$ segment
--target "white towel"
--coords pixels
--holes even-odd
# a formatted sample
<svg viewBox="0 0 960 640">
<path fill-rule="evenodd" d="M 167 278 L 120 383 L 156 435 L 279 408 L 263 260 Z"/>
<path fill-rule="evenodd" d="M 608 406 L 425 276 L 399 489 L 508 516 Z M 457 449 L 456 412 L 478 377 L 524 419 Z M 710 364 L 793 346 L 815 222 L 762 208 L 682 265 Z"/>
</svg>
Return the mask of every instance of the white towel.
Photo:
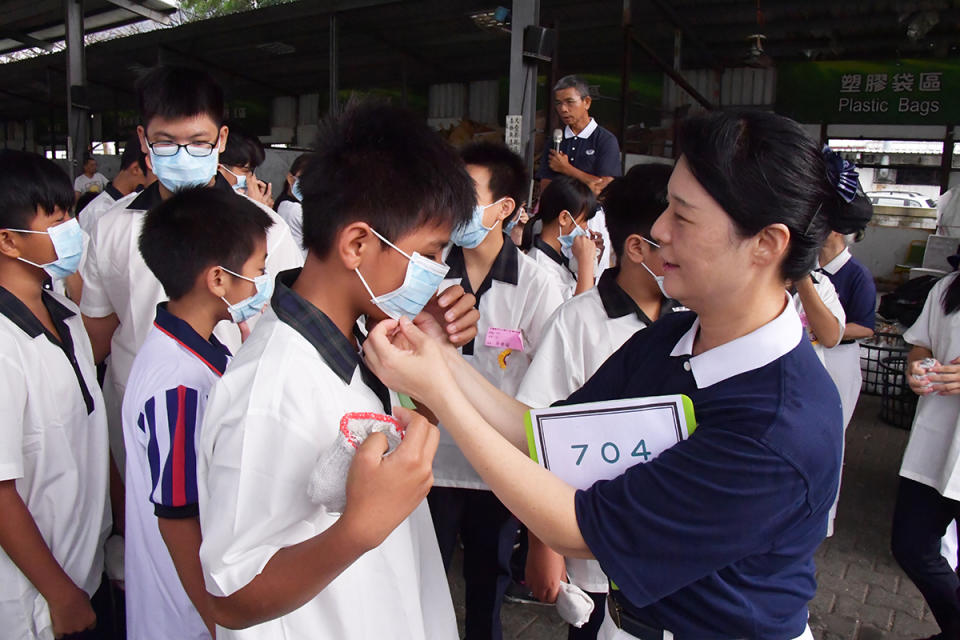
<svg viewBox="0 0 960 640">
<path fill-rule="evenodd" d="M 575 585 L 562 581 L 556 602 L 556 609 L 562 619 L 575 627 L 580 628 L 588 621 L 594 609 L 594 602 L 588 594 Z"/>
</svg>

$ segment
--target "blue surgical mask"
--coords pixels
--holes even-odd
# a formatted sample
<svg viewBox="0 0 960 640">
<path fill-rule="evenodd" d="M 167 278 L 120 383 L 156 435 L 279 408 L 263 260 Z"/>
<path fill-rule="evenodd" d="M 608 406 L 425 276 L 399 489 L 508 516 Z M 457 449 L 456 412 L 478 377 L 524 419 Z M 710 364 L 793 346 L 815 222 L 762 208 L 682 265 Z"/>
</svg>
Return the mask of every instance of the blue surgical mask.
<svg viewBox="0 0 960 640">
<path fill-rule="evenodd" d="M 291 187 L 291 191 L 293 195 L 296 199 L 302 203 L 303 199 L 303 196 L 300 185 L 300 179 L 298 176 L 294 181 Z"/>
<path fill-rule="evenodd" d="M 437 291 L 441 283 L 449 270 L 448 266 L 429 259 L 415 252 L 411 255 L 406 253 L 375 231 L 370 230 L 385 243 L 405 256 L 409 261 L 403 282 L 399 288 L 380 296 L 375 295 L 358 269 L 354 269 L 371 298 L 371 302 L 388 316 L 396 320 L 403 316 L 413 319 L 418 315 Z"/>
<path fill-rule="evenodd" d="M 561 245 L 561 252 L 568 260 L 573 258 L 573 254 L 572 249 L 574 241 L 577 237 L 584 236 L 589 237 L 588 232 L 574 222 L 574 226 L 569 234 L 561 234 L 557 237 Z"/>
<path fill-rule="evenodd" d="M 218 164 L 218 152 L 216 148 L 209 156 L 199 157 L 190 155 L 184 148 L 180 148 L 177 153 L 172 156 L 158 156 L 150 149 L 150 155 L 153 171 L 157 178 L 169 191 L 174 192 L 184 189 L 206 185 L 214 178 Z"/>
<path fill-rule="evenodd" d="M 227 173 L 231 174 L 236 180 L 236 182 L 233 186 L 234 190 L 240 193 L 246 193 L 246 175 L 240 174 L 235 173 L 228 168 L 224 165 L 220 164 L 219 166 L 224 169 Z"/>
<path fill-rule="evenodd" d="M 52 278 L 63 279 L 75 273 L 81 260 L 83 252 L 83 233 L 76 218 L 72 218 L 64 222 L 51 227 L 46 231 L 38 231 L 22 229 L 8 229 L 20 233 L 45 234 L 50 237 L 57 257 L 55 261 L 45 264 L 38 264 L 21 257 L 17 259 L 36 267 L 45 269 Z"/>
<path fill-rule="evenodd" d="M 238 323 L 249 320 L 258 314 L 269 302 L 273 293 L 274 281 L 269 274 L 265 273 L 252 279 L 229 270 L 221 266 L 221 269 L 234 276 L 253 283 L 257 289 L 253 295 L 236 303 L 232 304 L 223 297 L 220 298 L 226 303 L 233 322 Z"/>
<path fill-rule="evenodd" d="M 451 235 L 451 242 L 461 247 L 468 249 L 475 248 L 481 244 L 488 234 L 495 226 L 487 227 L 483 225 L 483 216 L 486 209 L 502 202 L 506 198 L 502 198 L 488 205 L 476 205 L 474 209 L 473 214 L 469 221 L 454 229 Z"/>
<path fill-rule="evenodd" d="M 519 216 L 515 214 L 514 218 L 507 223 L 504 229 L 505 233 L 510 234 L 517 224 L 519 220 Z"/>
</svg>

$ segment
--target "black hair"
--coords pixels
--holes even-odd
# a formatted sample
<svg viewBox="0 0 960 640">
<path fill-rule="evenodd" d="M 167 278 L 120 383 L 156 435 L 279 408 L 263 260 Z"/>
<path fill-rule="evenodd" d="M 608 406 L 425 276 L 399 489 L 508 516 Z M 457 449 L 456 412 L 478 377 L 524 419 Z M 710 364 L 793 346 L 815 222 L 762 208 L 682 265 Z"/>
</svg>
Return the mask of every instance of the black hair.
<svg viewBox="0 0 960 640">
<path fill-rule="evenodd" d="M 557 219 L 560 213 L 565 210 L 569 212 L 573 218 L 578 218 L 581 214 L 585 214 L 587 220 L 592 219 L 596 213 L 597 203 L 595 196 L 588 186 L 578 180 L 565 175 L 561 175 L 551 180 L 549 184 L 540 195 L 538 213 L 529 219 L 524 228 L 520 246 L 523 251 L 527 251 L 532 246 L 534 237 L 534 225 L 538 221 L 544 224 L 550 223 Z"/>
<path fill-rule="evenodd" d="M 941 302 L 945 315 L 948 315 L 960 309 L 960 275 L 957 275 L 947 288 L 943 291 Z M 960 254 L 960 246 L 958 244 L 957 253 Z M 951 261 L 951 265 L 955 264 Z M 955 273 L 958 270 L 954 269 Z"/>
<path fill-rule="evenodd" d="M 667 206 L 667 185 L 672 172 L 672 167 L 664 164 L 643 164 L 632 167 L 625 176 L 616 178 L 604 189 L 600 195 L 612 247 L 619 261 L 628 236 L 636 234 L 655 241 L 651 236 L 651 229 L 654 223 Z"/>
<path fill-rule="evenodd" d="M 146 176 L 147 170 L 145 155 L 141 149 L 139 136 L 135 133 L 128 138 L 120 159 L 120 169 L 125 170 L 135 163 L 140 167 L 142 173 Z"/>
<path fill-rule="evenodd" d="M 85 166 L 88 162 L 92 161 L 96 161 L 93 155 L 89 153 L 85 153 L 83 157 L 83 160 L 81 166 Z"/>
<path fill-rule="evenodd" d="M 224 150 L 219 156 L 219 162 L 224 165 L 235 167 L 241 167 L 253 170 L 260 166 L 264 161 L 265 157 L 264 147 L 257 136 L 251 134 L 237 123 L 232 121 L 224 123 L 228 126 L 229 132 Z"/>
<path fill-rule="evenodd" d="M 460 155 L 465 165 L 473 165 L 485 167 L 491 173 L 488 186 L 494 201 L 507 197 L 513 198 L 515 204 L 515 208 L 508 217 L 504 219 L 505 223 L 512 219 L 520 205 L 524 202 L 528 184 L 528 173 L 523 159 L 518 155 L 502 144 L 490 142 L 478 142 L 469 144 L 461 149 Z"/>
<path fill-rule="evenodd" d="M 321 124 L 316 144 L 299 181 L 303 197 L 303 246 L 318 257 L 327 256 L 338 233 L 348 223 L 363 221 L 392 242 L 424 225 L 447 224 L 453 229 L 469 220 L 476 202 L 474 185 L 456 151 L 413 112 L 380 101 L 367 99 L 352 102 L 340 114 L 328 116 Z"/>
<path fill-rule="evenodd" d="M 263 238 L 274 221 L 265 211 L 248 199 L 217 188 L 199 187 L 179 191 L 149 211 L 145 216 L 139 239 L 139 249 L 147 265 L 160 282 L 169 298 L 175 300 L 183 297 L 193 289 L 200 274 L 211 266 L 219 265 L 238 273 L 254 251 L 257 239 Z"/>
<path fill-rule="evenodd" d="M 205 71 L 186 67 L 159 65 L 147 71 L 136 84 L 139 112 L 141 124 L 146 128 L 154 116 L 169 119 L 191 118 L 203 114 L 208 115 L 219 128 L 223 120 L 224 106 L 223 91 L 217 82 Z"/>
<path fill-rule="evenodd" d="M 33 153 L 13 150 L 0 150 L 0 228 L 11 229 L 27 229 L 36 216 L 38 207 L 49 216 L 54 214 L 56 207 L 69 213 L 74 205 L 75 195 L 70 179 L 62 169 L 52 161 Z"/>
<path fill-rule="evenodd" d="M 783 223 L 790 231 L 789 248 L 781 266 L 783 278 L 795 281 L 805 276 L 816 266 L 819 250 L 831 230 L 842 231 L 849 228 L 859 205 L 849 206 L 828 176 L 827 165 L 820 147 L 794 120 L 769 112 L 743 110 L 713 111 L 689 118 L 681 126 L 679 139 L 681 153 L 694 177 L 730 217 L 739 235 L 750 238 L 770 224 Z"/>
</svg>

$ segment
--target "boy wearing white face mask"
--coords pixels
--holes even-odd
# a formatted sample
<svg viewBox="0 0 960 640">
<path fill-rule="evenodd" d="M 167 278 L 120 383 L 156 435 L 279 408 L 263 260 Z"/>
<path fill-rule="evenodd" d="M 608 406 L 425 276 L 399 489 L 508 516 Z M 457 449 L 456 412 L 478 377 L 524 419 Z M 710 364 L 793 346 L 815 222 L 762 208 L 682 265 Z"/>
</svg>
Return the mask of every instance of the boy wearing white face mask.
<svg viewBox="0 0 960 640">
<path fill-rule="evenodd" d="M 170 300 L 157 306 L 154 324 L 134 362 L 128 382 L 122 410 L 126 456 L 126 501 L 125 560 L 126 624 L 131 637 L 160 640 L 165 638 L 204 639 L 213 634 L 213 621 L 199 563 L 200 531 L 197 496 L 196 453 L 200 423 L 211 386 L 224 372 L 231 354 L 213 335 L 214 326 L 223 321 L 241 322 L 257 314 L 269 300 L 273 282 L 266 270 L 266 234 L 273 220 L 252 202 L 218 190 L 199 188 L 182 191 L 151 210 L 145 217 L 138 245 L 148 267 L 162 284 Z M 208 242 L 214 233 L 220 241 Z"/>
<path fill-rule="evenodd" d="M 4 416 L 0 424 L 0 627 L 6 640 L 48 639 L 81 632 L 95 625 L 96 615 L 90 600 L 101 584 L 104 542 L 111 526 L 107 500 L 107 434 L 103 399 L 98 386 L 90 345 L 76 306 L 64 297 L 42 288 L 48 276 L 62 277 L 73 273 L 81 257 L 82 241 L 78 221 L 67 216 L 75 197 L 68 177 L 52 161 L 19 150 L 0 152 L 0 402 Z"/>
<path fill-rule="evenodd" d="M 601 194 L 618 266 L 604 271 L 596 287 L 564 303 L 548 321 L 540 347 L 517 392 L 519 401 L 534 407 L 546 407 L 568 396 L 585 383 L 610 355 L 632 336 L 665 314 L 682 307 L 661 289 L 663 264 L 657 243 L 651 237 L 651 227 L 666 206 L 666 189 L 672 170 L 671 166 L 650 164 L 633 167 L 624 177 L 614 179 Z M 570 627 L 569 640 L 594 640 L 604 616 L 608 580 L 595 560 L 565 559 L 531 536 L 525 576 L 527 584 L 542 602 L 555 602 L 564 577 L 591 595 L 595 608 L 589 620 L 582 628 Z"/>
<path fill-rule="evenodd" d="M 399 399 L 364 366 L 359 353 L 363 335 L 357 323 L 363 317 L 368 327 L 381 320 L 404 316 L 459 345 L 476 334 L 473 298 L 454 285 L 424 311 L 449 270 L 439 259 L 453 227 L 467 221 L 475 203 L 471 181 L 451 148 L 415 116 L 395 107 L 361 102 L 323 123 L 315 152 L 302 173 L 304 267 L 279 274 L 272 299 L 256 327 L 210 395 L 198 452 L 198 488 L 203 541 L 199 553 L 207 589 L 213 596 L 218 639 L 286 640 L 325 637 L 347 640 L 454 640 L 457 636 L 455 616 L 426 500 L 438 431 L 418 416 L 398 409 Z M 346 506 L 333 508 L 310 497 L 315 468 L 337 447 L 355 419 L 387 421 L 393 411 L 406 432 L 403 441 L 386 457 L 387 439 L 377 432 L 356 446 L 348 477 L 321 475 L 321 484 L 345 486 Z"/>
<path fill-rule="evenodd" d="M 104 387 L 112 449 L 119 471 L 124 469 L 120 408 L 124 390 L 134 357 L 151 329 L 158 303 L 165 299 L 163 287 L 144 262 L 137 245 L 145 214 L 181 189 L 206 186 L 236 195 L 231 185 L 218 171 L 219 154 L 225 149 L 230 133 L 222 118 L 224 103 L 222 90 L 207 73 L 193 69 L 161 66 L 149 71 L 137 84 L 140 120 L 138 132 L 147 164 L 159 180 L 138 194 L 132 193 L 121 199 L 96 222 L 91 230 L 88 254 L 80 270 L 84 283 L 80 306 L 98 362 L 111 355 Z M 267 267 L 271 274 L 301 265 L 303 258 L 285 223 L 275 212 L 257 202 L 274 221 L 267 233 Z M 232 351 L 240 347 L 241 330 L 235 325 L 225 322 L 216 327 L 215 334 Z M 204 242 L 221 242 L 215 229 Z"/>
<path fill-rule="evenodd" d="M 446 251 L 445 262 L 450 268 L 446 278 L 459 278 L 465 290 L 475 295 L 479 313 L 478 336 L 460 350 L 474 368 L 506 394 L 514 395 L 538 347 L 546 320 L 563 299 L 558 284 L 547 269 L 522 253 L 502 231 L 502 225 L 516 214 L 528 183 L 523 160 L 503 145 L 478 142 L 461 150 L 461 156 L 476 187 L 477 202 L 472 219 L 451 234 L 452 245 Z M 441 429 L 440 442 L 433 466 L 435 485 L 428 498 L 445 568 L 449 568 L 459 535 L 464 547 L 464 576 L 466 583 L 466 640 L 501 639 L 500 609 L 503 595 L 511 580 L 510 558 L 519 524 L 475 472 L 446 431 Z"/>
</svg>

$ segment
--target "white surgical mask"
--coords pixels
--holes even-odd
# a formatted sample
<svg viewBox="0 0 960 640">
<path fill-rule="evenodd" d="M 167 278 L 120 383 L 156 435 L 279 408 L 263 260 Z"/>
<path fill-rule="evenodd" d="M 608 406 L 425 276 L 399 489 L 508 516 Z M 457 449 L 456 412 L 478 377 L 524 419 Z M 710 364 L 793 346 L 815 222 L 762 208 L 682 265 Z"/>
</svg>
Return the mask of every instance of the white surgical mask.
<svg viewBox="0 0 960 640">
<path fill-rule="evenodd" d="M 671 297 L 667 293 L 664 287 L 664 276 L 657 276 L 645 263 L 641 262 L 641 264 L 655 280 L 663 296 L 667 298 Z M 652 246 L 658 249 L 661 248 L 659 244 L 645 237 L 641 236 L 643 240 Z"/>
</svg>

